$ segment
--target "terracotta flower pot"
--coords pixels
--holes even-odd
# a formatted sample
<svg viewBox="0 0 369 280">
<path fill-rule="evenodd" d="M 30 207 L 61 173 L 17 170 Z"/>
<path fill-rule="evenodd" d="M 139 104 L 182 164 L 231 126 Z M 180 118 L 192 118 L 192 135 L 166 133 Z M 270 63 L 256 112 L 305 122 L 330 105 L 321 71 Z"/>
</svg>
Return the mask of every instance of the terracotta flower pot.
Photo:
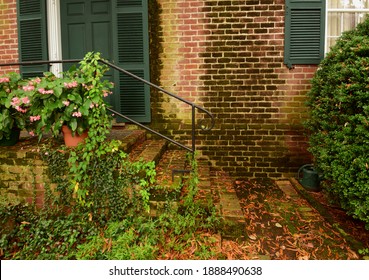
<svg viewBox="0 0 369 280">
<path fill-rule="evenodd" d="M 84 141 L 88 136 L 88 131 L 83 132 L 81 135 L 77 134 L 76 132 L 74 136 L 73 137 L 72 131 L 68 126 L 64 125 L 62 127 L 62 133 L 63 131 L 65 145 L 69 147 L 75 147 L 80 143 L 84 142 Z"/>
</svg>

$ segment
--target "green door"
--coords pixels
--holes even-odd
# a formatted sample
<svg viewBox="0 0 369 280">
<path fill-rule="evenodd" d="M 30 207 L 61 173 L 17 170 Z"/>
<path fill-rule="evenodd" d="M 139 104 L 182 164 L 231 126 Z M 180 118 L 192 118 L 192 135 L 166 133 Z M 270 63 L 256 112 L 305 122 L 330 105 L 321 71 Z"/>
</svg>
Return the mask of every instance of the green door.
<svg viewBox="0 0 369 280">
<path fill-rule="evenodd" d="M 61 5 L 61 14 L 62 36 L 63 59 L 82 59 L 86 53 L 90 51 L 100 52 L 103 58 L 147 80 L 149 79 L 148 64 L 147 0 L 62 0 Z M 150 122 L 150 92 L 148 87 L 125 75 L 111 69 L 107 76 L 108 79 L 115 83 L 115 91 L 108 101 L 114 109 L 140 122 Z"/>
<path fill-rule="evenodd" d="M 80 59 L 84 57 L 86 53 L 91 51 L 100 52 L 103 58 L 112 61 L 113 54 L 112 41 L 111 8 L 110 0 L 101 1 L 77 0 L 62 0 L 61 5 L 62 43 L 63 59 Z M 115 83 L 112 69 L 106 74 L 106 78 Z M 107 100 L 116 110 L 114 99 L 114 95 Z M 68 64 L 64 66 L 64 71 L 72 65 Z"/>
</svg>

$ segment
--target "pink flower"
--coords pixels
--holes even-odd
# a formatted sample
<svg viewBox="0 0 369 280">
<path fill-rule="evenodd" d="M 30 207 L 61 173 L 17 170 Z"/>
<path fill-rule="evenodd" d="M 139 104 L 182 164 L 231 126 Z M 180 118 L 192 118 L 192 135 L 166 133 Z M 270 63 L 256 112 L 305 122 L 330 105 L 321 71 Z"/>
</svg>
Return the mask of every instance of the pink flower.
<svg viewBox="0 0 369 280">
<path fill-rule="evenodd" d="M 33 91 L 34 90 L 34 86 L 32 85 L 27 85 L 29 86 L 24 86 L 21 88 L 25 91 Z"/>
<path fill-rule="evenodd" d="M 18 97 L 14 97 L 13 99 L 12 97 L 12 101 L 11 104 L 13 107 L 18 106 L 21 102 L 21 101 Z"/>
<path fill-rule="evenodd" d="M 30 116 L 30 121 L 32 122 L 37 121 L 41 119 L 41 116 L 39 115 L 35 116 Z"/>
<path fill-rule="evenodd" d="M 70 101 L 67 100 L 62 102 L 65 106 L 69 106 L 70 105 Z"/>
<path fill-rule="evenodd" d="M 74 117 L 82 117 L 82 113 L 80 112 L 75 112 L 71 115 Z"/>
<path fill-rule="evenodd" d="M 74 88 L 78 86 L 78 83 L 75 81 L 68 83 L 64 82 L 64 86 L 67 88 Z"/>
<path fill-rule="evenodd" d="M 82 84 L 85 89 L 88 90 L 92 89 L 93 87 L 93 85 L 87 86 L 89 85 L 83 84 Z"/>
<path fill-rule="evenodd" d="M 33 80 L 33 81 L 38 84 L 41 82 L 41 79 L 38 77 Z"/>
<path fill-rule="evenodd" d="M 25 113 L 27 112 L 27 109 L 23 109 L 22 107 L 18 106 L 15 107 L 15 108 L 18 112 Z"/>
<path fill-rule="evenodd" d="M 22 101 L 24 104 L 29 104 L 30 102 L 29 98 L 28 97 L 24 97 L 23 96 Z"/>
<path fill-rule="evenodd" d="M 35 136 L 35 133 L 32 131 L 30 131 L 29 134 L 31 136 Z"/>
<path fill-rule="evenodd" d="M 6 83 L 10 81 L 11 80 L 7 77 L 2 77 L 4 78 L 0 78 L 0 83 Z"/>
<path fill-rule="evenodd" d="M 53 90 L 45 90 L 44 88 L 40 88 L 38 91 L 42 94 L 53 94 L 54 93 Z"/>
</svg>

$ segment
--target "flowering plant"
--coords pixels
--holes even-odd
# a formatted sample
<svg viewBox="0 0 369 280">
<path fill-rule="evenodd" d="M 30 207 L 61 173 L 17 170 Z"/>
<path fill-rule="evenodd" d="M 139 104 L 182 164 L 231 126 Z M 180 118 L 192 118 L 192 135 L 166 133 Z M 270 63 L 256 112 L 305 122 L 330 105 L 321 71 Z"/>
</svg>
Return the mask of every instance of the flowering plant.
<svg viewBox="0 0 369 280">
<path fill-rule="evenodd" d="M 20 130 L 25 128 L 28 117 L 27 115 L 30 105 L 30 96 L 25 89 L 31 87 L 32 82 L 28 80 L 22 80 L 18 73 L 11 73 L 6 76 L 0 77 L 0 140 L 4 138 L 9 139 L 11 133 L 13 129 L 18 129 Z"/>
<path fill-rule="evenodd" d="M 31 130 L 30 134 L 36 134 L 42 137 L 42 134 L 51 131 L 56 136 L 59 134 L 62 126 L 66 125 L 71 129 L 73 133 L 81 134 L 89 128 L 95 117 L 94 111 L 97 110 L 106 114 L 106 104 L 104 98 L 111 94 L 112 83 L 107 80 L 102 80 L 104 73 L 108 70 L 108 66 L 99 64 L 100 57 L 100 53 L 88 53 L 78 67 L 73 67 L 66 72 L 62 73 L 62 77 L 60 78 L 51 73 L 45 73 L 44 77 L 33 79 L 34 88 L 30 88 L 32 105 L 29 112 L 29 119 Z"/>
</svg>

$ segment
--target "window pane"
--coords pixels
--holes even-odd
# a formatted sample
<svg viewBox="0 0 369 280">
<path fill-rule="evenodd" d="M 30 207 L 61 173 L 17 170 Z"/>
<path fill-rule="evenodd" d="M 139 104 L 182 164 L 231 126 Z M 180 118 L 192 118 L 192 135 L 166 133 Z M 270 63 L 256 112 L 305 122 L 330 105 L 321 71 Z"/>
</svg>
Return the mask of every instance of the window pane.
<svg viewBox="0 0 369 280">
<path fill-rule="evenodd" d="M 369 8 L 369 0 L 328 0 L 328 9 L 334 8 L 338 8 L 343 9 L 341 8 L 348 9 L 360 9 Z"/>
</svg>

